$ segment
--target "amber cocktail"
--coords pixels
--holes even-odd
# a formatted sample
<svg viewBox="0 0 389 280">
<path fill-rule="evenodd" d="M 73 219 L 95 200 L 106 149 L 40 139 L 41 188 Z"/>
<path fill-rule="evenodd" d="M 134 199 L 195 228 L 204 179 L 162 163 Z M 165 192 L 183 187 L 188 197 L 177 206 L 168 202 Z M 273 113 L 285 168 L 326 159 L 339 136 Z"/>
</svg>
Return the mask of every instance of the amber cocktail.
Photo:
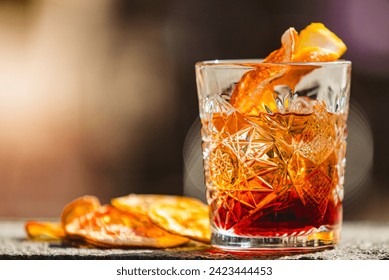
<svg viewBox="0 0 389 280">
<path fill-rule="evenodd" d="M 196 71 L 202 132 L 204 166 L 208 201 L 210 208 L 213 246 L 232 250 L 282 249 L 302 249 L 332 246 L 338 242 L 342 220 L 342 206 L 347 132 L 346 125 L 348 109 L 351 65 L 349 61 L 296 63 L 264 63 L 260 61 L 210 61 L 196 63 Z M 248 89 L 257 77 L 260 81 L 255 84 L 253 94 L 242 97 L 236 91 Z"/>
</svg>

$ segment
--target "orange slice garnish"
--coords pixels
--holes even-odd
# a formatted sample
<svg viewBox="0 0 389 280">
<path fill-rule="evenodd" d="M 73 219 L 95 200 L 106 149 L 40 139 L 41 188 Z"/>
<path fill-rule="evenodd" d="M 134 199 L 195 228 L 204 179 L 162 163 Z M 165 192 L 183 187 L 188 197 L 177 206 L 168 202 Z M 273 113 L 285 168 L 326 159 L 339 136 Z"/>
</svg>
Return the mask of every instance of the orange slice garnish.
<svg viewBox="0 0 389 280">
<path fill-rule="evenodd" d="M 53 241 L 62 239 L 65 235 L 64 231 L 62 227 L 62 224 L 58 222 L 47 222 L 31 221 L 27 221 L 25 224 L 25 231 L 26 231 L 29 238 L 36 240 L 46 241 L 51 240 Z"/>
<path fill-rule="evenodd" d="M 255 116 L 262 112 L 269 113 L 277 110 L 277 105 L 273 95 L 273 91 L 268 86 L 270 82 L 281 77 L 286 73 L 287 69 L 281 65 L 267 64 L 260 64 L 256 69 L 249 71 L 243 75 L 241 79 L 235 88 L 231 96 L 230 102 L 238 111 L 247 115 L 251 115 Z M 294 28 L 290 28 L 281 36 L 281 48 L 273 52 L 267 57 L 264 60 L 264 62 L 287 62 L 291 60 L 293 56 L 295 48 L 298 43 L 298 34 Z"/>
<path fill-rule="evenodd" d="M 295 62 L 323 62 L 334 61 L 341 57 L 347 48 L 340 38 L 320 23 L 312 23 L 301 31 L 299 35 L 293 28 L 289 28 L 281 37 L 281 48 L 273 52 L 264 59 L 264 63 L 259 65 L 254 69 L 244 74 L 232 93 L 230 102 L 239 112 L 249 116 L 256 116 L 261 113 L 273 113 L 278 111 L 277 104 L 273 87 L 278 84 L 286 84 L 293 89 L 300 79 L 311 70 L 307 69 L 289 75 L 289 65 L 272 64 L 270 63 Z"/>
<path fill-rule="evenodd" d="M 149 216 L 154 223 L 160 227 L 172 233 L 182 235 L 198 241 L 209 243 L 210 241 L 210 235 L 209 208 L 199 200 L 188 197 L 176 197 L 173 201 L 170 199 L 166 201 L 160 200 L 150 205 Z"/>
</svg>

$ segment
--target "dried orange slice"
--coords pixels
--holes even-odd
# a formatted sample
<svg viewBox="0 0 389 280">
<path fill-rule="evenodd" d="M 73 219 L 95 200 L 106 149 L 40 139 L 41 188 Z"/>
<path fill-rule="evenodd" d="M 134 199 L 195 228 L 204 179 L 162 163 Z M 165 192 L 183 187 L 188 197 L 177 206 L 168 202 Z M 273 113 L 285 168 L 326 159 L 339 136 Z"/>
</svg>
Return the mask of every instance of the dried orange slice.
<svg viewBox="0 0 389 280">
<path fill-rule="evenodd" d="M 25 224 L 25 231 L 26 231 L 29 238 L 36 240 L 48 241 L 49 240 L 58 240 L 62 239 L 65 235 L 64 231 L 62 227 L 62 224 L 58 222 L 47 222 L 31 221 L 27 221 Z"/>
<path fill-rule="evenodd" d="M 62 212 L 61 219 L 62 225 L 66 235 L 71 235 L 76 234 L 74 227 L 78 228 L 80 226 L 76 223 L 80 223 L 85 216 L 92 213 L 100 207 L 100 202 L 98 198 L 94 196 L 83 196 L 74 200 L 65 206 Z"/>
<path fill-rule="evenodd" d="M 159 200 L 167 201 L 169 200 L 174 201 L 177 196 L 169 195 L 147 194 L 128 194 L 130 195 L 115 198 L 111 199 L 111 204 L 117 208 L 123 210 L 145 214 L 147 215 L 150 205 L 155 202 Z"/>
<path fill-rule="evenodd" d="M 104 247 L 144 247 L 165 248 L 179 246 L 189 241 L 189 239 L 181 236 L 171 234 L 153 224 L 147 215 L 120 210 L 110 205 L 100 206 L 100 207 L 93 212 L 80 217 L 68 224 L 68 229 L 71 229 L 71 235 L 81 237 L 88 243 Z"/>
<path fill-rule="evenodd" d="M 172 233 L 182 235 L 190 238 L 196 240 L 208 243 L 210 240 L 210 232 L 209 211 L 208 207 L 200 201 L 196 199 L 188 197 L 176 197 L 173 202 L 170 198 L 168 201 L 159 200 L 150 205 L 149 216 L 153 222 L 162 228 Z"/>
<path fill-rule="evenodd" d="M 339 37 L 329 30 L 322 23 L 313 23 L 309 25 L 298 34 L 293 28 L 289 28 L 281 37 L 282 48 L 272 52 L 262 61 L 270 65 L 261 64 L 255 69 L 245 73 L 235 88 L 231 96 L 230 102 L 239 112 L 249 116 L 256 116 L 261 113 L 273 113 L 278 111 L 278 109 L 273 88 L 275 84 L 287 83 L 292 89 L 298 82 L 309 70 L 304 71 L 300 71 L 298 75 L 294 74 L 288 75 L 288 65 L 276 64 L 282 62 L 321 62 L 334 61 L 341 57 L 346 50 L 346 46 Z"/>
<path fill-rule="evenodd" d="M 135 213 L 121 210 L 109 205 L 101 206 L 99 201 L 96 197 L 90 196 L 84 196 L 73 201 L 64 208 L 62 215 L 62 220 L 63 226 L 68 237 L 81 238 L 92 244 L 107 247 L 154 247 L 161 248 L 178 246 L 189 241 L 188 238 L 171 234 L 158 227 L 152 223 L 147 215 L 139 213 Z"/>
</svg>

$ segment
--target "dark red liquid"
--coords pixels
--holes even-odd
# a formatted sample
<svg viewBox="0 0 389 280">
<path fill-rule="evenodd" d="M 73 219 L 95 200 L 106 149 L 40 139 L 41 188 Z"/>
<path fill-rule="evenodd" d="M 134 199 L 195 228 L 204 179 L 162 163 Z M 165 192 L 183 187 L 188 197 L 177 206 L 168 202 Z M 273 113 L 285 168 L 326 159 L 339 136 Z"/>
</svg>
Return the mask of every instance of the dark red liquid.
<svg viewBox="0 0 389 280">
<path fill-rule="evenodd" d="M 227 230 L 232 229 L 235 234 L 246 236 L 277 236 L 297 234 L 307 232 L 313 229 L 318 228 L 323 225 L 330 227 L 338 225 L 342 217 L 342 207 L 340 202 L 328 201 L 324 211 L 320 214 L 316 205 L 304 205 L 295 191 L 291 191 L 275 199 L 267 206 L 257 211 L 251 209 L 242 203 L 235 200 L 233 203 L 234 205 L 231 212 L 226 205 L 231 204 L 232 198 L 229 198 L 215 210 L 213 219 L 216 226 L 221 229 Z"/>
</svg>

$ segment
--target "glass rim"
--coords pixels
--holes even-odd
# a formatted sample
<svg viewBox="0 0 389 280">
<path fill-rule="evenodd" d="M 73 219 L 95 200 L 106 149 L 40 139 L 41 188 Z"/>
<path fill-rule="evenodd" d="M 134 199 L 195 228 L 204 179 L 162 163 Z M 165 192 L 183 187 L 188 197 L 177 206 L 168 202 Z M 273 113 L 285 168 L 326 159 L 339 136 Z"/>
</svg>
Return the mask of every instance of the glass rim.
<svg viewBox="0 0 389 280">
<path fill-rule="evenodd" d="M 269 66 L 273 65 L 278 66 L 319 66 L 323 67 L 340 66 L 347 66 L 352 64 L 352 62 L 348 60 L 340 59 L 335 61 L 325 62 L 263 62 L 264 59 L 215 59 L 213 60 L 208 60 L 200 61 L 196 62 L 195 66 L 196 68 L 201 67 L 231 67 L 245 67 L 254 68 L 261 65 L 264 66 Z"/>
</svg>

